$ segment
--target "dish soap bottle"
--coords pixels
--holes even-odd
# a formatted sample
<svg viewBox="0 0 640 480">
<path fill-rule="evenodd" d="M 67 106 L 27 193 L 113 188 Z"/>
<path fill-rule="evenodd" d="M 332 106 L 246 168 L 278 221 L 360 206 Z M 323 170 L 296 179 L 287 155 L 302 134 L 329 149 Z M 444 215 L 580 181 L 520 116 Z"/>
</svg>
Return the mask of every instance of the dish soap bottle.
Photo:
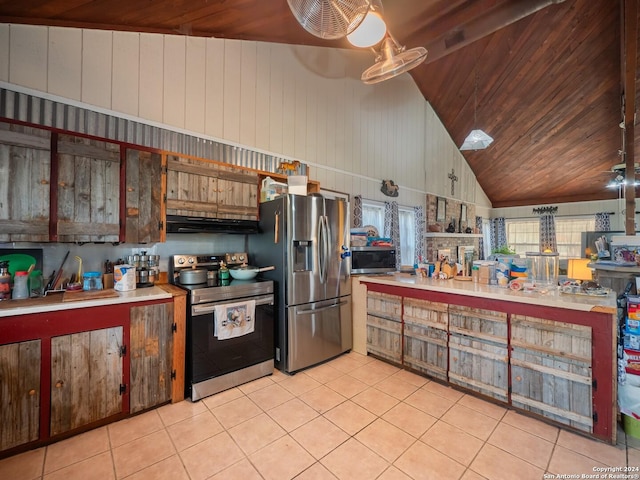
<svg viewBox="0 0 640 480">
<path fill-rule="evenodd" d="M 222 286 L 223 285 L 229 285 L 230 281 L 230 273 L 228 268 L 222 260 L 220 263 L 219 274 L 219 278 Z"/>
</svg>

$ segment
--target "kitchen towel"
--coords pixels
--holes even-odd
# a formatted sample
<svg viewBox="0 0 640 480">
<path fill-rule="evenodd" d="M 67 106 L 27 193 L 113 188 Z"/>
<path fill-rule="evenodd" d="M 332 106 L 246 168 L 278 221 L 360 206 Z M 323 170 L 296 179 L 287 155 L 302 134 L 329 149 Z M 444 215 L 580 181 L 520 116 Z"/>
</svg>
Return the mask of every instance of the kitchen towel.
<svg viewBox="0 0 640 480">
<path fill-rule="evenodd" d="M 215 305 L 214 335 L 220 340 L 225 340 L 245 335 L 253 332 L 255 328 L 255 300 L 249 300 L 247 301 L 229 304 Z"/>
</svg>

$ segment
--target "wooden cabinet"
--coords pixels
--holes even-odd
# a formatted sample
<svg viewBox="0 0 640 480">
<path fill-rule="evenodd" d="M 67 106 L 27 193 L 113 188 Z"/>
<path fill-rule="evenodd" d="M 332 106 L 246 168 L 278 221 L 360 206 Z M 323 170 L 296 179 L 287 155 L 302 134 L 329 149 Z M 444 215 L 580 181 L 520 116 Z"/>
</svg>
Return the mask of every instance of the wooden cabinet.
<svg viewBox="0 0 640 480">
<path fill-rule="evenodd" d="M 166 213 L 172 215 L 181 215 L 210 218 L 222 218 L 256 220 L 258 216 L 258 176 L 257 172 L 245 170 L 211 161 L 173 155 L 167 155 L 167 162 Z"/>
<path fill-rule="evenodd" d="M 40 380 L 41 358 L 41 340 L 31 340 L 0 346 L 0 450 L 5 450 L 23 444 L 35 441 L 39 438 L 40 424 Z"/>
<path fill-rule="evenodd" d="M 378 356 L 399 364 L 402 360 L 401 335 L 402 337 L 402 299 L 398 296 L 375 292 L 369 292 L 367 295 L 367 352 Z"/>
<path fill-rule="evenodd" d="M 511 320 L 511 382 L 512 386 L 511 401 L 513 405 L 589 433 L 593 433 L 593 423 L 592 328 L 585 326 L 521 315 L 512 315 Z"/>
<path fill-rule="evenodd" d="M 508 400 L 508 384 L 507 313 L 459 305 L 449 305 L 449 359 L 449 381 L 459 385 L 505 402 Z"/>
<path fill-rule="evenodd" d="M 52 337 L 51 342 L 51 392 L 50 435 L 54 436 L 98 421 L 122 412 L 121 385 L 123 381 L 123 356 L 125 351 L 123 340 L 123 327 L 115 327 Z"/>
<path fill-rule="evenodd" d="M 174 303 L 169 299 L 83 308 L 0 317 L 0 443 L 0 452 L 14 453 L 24 448 L 48 443 L 52 438 L 79 432 L 170 401 L 178 401 L 184 399 L 184 349 L 186 292 L 172 285 L 181 307 L 174 318 Z"/>
<path fill-rule="evenodd" d="M 166 174 L 162 167 L 162 154 L 132 149 L 126 149 L 125 197 L 125 243 L 151 243 L 160 242 L 165 240 L 163 224 L 164 216 L 164 207 L 162 195 L 166 185 Z"/>
<path fill-rule="evenodd" d="M 57 169 L 54 169 L 57 211 L 54 240 L 61 242 L 120 242 L 120 148 L 118 144 L 69 135 L 59 135 L 57 146 Z"/>
<path fill-rule="evenodd" d="M 535 414 L 604 440 L 616 441 L 616 365 L 615 361 L 617 320 L 611 310 L 576 310 L 473 297 L 366 282 L 367 292 L 367 352 L 380 358 Z"/>
<path fill-rule="evenodd" d="M 49 241 L 50 197 L 51 143 L 50 132 L 40 129 L 4 123 L 0 123 L 0 170 L 2 178 L 0 185 L 0 242 L 22 241 L 35 242 Z"/>
<path fill-rule="evenodd" d="M 403 363 L 415 370 L 443 380 L 447 380 L 448 362 L 448 338 L 449 318 L 448 310 L 449 306 L 445 303 L 411 298 L 403 298 L 403 319 L 404 323 L 403 338 Z"/>
<path fill-rule="evenodd" d="M 171 400 L 172 396 L 173 359 L 172 355 L 173 347 L 173 304 L 164 303 L 130 308 L 130 412 L 135 413 Z"/>
</svg>

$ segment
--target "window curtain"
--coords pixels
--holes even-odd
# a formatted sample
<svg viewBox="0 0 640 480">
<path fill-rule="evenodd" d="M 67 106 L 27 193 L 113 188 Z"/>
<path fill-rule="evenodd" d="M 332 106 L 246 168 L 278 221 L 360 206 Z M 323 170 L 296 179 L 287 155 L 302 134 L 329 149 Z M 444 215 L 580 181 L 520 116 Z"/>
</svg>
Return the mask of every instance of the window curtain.
<svg viewBox="0 0 640 480">
<path fill-rule="evenodd" d="M 481 236 L 478 240 L 479 240 L 478 255 L 478 260 L 484 260 L 484 240 Z M 482 234 L 483 232 L 483 218 L 480 216 L 476 216 L 475 219 L 475 226 L 477 230 L 477 233 Z"/>
<path fill-rule="evenodd" d="M 426 224 L 423 205 L 414 207 L 415 225 L 415 256 L 417 260 L 423 259 L 422 260 L 424 263 L 426 261 L 425 242 L 424 234 L 426 231 Z"/>
<path fill-rule="evenodd" d="M 610 218 L 610 212 L 601 212 L 595 214 L 595 231 L 611 231 Z"/>
<path fill-rule="evenodd" d="M 384 236 L 390 238 L 396 250 L 396 269 L 400 270 L 401 262 L 401 247 L 400 242 L 399 219 L 398 205 L 396 201 L 385 202 L 384 222 Z"/>
<path fill-rule="evenodd" d="M 555 225 L 555 219 L 554 215 L 545 214 L 540 216 L 540 251 L 542 252 L 546 251 L 557 252 L 556 232 Z"/>
<path fill-rule="evenodd" d="M 503 246 L 507 246 L 506 223 L 504 217 L 498 217 L 490 220 L 490 235 L 491 249 L 492 251 Z"/>
<path fill-rule="evenodd" d="M 362 195 L 355 195 L 353 203 L 353 216 L 352 223 L 353 223 L 352 227 L 357 228 L 362 227 L 363 220 L 362 219 L 363 215 L 362 208 Z"/>
</svg>

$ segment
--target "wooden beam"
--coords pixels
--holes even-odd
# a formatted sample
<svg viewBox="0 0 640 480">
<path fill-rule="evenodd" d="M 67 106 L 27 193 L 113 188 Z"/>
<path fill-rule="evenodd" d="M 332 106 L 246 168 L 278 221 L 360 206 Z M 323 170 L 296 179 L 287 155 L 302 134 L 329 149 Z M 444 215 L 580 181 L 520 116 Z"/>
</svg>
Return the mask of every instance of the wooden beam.
<svg viewBox="0 0 640 480">
<path fill-rule="evenodd" d="M 635 223 L 635 165 L 634 142 L 635 133 L 634 124 L 636 105 L 636 79 L 637 57 L 637 36 L 638 32 L 637 21 L 637 0 L 623 0 L 623 9 L 622 13 L 623 33 L 621 37 L 622 45 L 622 53 L 621 57 L 623 64 L 622 74 L 623 110 L 624 137 L 623 146 L 626 167 L 625 172 L 626 183 L 625 188 L 625 231 L 626 235 L 635 235 L 636 228 Z"/>
</svg>

